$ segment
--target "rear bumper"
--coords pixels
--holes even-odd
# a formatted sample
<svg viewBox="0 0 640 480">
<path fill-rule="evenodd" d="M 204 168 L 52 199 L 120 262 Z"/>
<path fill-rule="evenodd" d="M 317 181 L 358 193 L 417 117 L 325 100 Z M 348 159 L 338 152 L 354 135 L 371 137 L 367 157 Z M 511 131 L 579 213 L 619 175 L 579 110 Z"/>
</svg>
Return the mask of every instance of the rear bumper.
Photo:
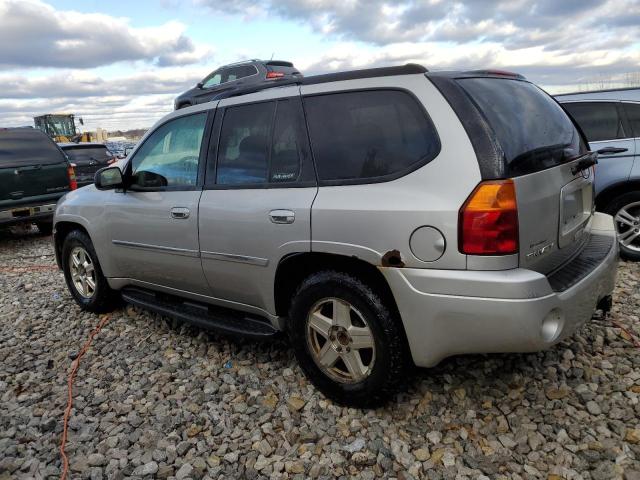
<svg viewBox="0 0 640 480">
<path fill-rule="evenodd" d="M 573 282 L 565 282 L 561 290 L 551 277 L 526 269 L 485 272 L 382 268 L 396 300 L 403 322 L 414 361 L 418 366 L 433 366 L 446 357 L 457 354 L 501 352 L 530 352 L 547 348 L 571 335 L 592 316 L 599 301 L 612 293 L 615 283 L 618 258 L 618 245 L 612 217 L 597 213 L 592 231 L 593 243 L 601 246 L 597 259 L 593 260 L 593 249 L 587 249 L 566 266 L 577 272 Z M 577 267 L 589 263 L 585 269 Z"/>
<path fill-rule="evenodd" d="M 45 204 L 27 205 L 8 209 L 0 210 L 0 225 L 6 226 L 19 223 L 41 221 L 52 221 L 56 206 L 55 202 Z"/>
</svg>

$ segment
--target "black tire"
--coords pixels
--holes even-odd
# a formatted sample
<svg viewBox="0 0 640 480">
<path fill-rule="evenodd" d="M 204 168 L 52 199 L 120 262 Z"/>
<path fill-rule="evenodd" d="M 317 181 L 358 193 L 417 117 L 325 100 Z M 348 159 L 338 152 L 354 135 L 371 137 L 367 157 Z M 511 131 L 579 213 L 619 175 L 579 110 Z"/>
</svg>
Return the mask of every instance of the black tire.
<svg viewBox="0 0 640 480">
<path fill-rule="evenodd" d="M 71 294 L 82 310 L 98 313 L 108 312 L 113 310 L 119 306 L 121 301 L 118 293 L 110 288 L 103 274 L 93 245 L 87 234 L 80 230 L 72 230 L 65 238 L 63 244 L 61 261 L 65 279 L 68 288 Z M 72 279 L 70 261 L 70 257 L 76 246 L 84 249 L 90 258 L 95 274 L 95 287 L 90 297 L 83 296 L 75 285 Z"/>
<path fill-rule="evenodd" d="M 312 383 L 325 395 L 338 403 L 354 407 L 368 408 L 382 405 L 404 386 L 411 363 L 405 334 L 399 318 L 378 293 L 357 278 L 349 274 L 335 271 L 321 271 L 310 276 L 303 281 L 295 293 L 289 312 L 289 336 L 299 364 Z M 375 359 L 369 373 L 363 380 L 352 383 L 342 383 L 332 378 L 320 368 L 314 359 L 307 333 L 308 318 L 312 308 L 325 299 L 333 298 L 345 301 L 358 311 L 371 331 L 375 346 Z"/>
<path fill-rule="evenodd" d="M 630 192 L 621 195 L 611 200 L 604 210 L 607 213 L 615 217 L 621 209 L 636 203 L 640 203 L 640 192 Z M 640 261 L 640 250 L 634 250 L 620 243 L 619 244 L 621 257 L 633 261 Z M 634 207 L 633 209 L 634 215 L 640 217 L 640 207 Z M 640 240 L 636 239 L 635 245 L 640 245 Z M 639 224 L 634 228 L 640 228 Z"/>
<path fill-rule="evenodd" d="M 47 236 L 52 234 L 53 228 L 53 223 L 52 221 L 46 222 L 40 221 L 35 223 L 40 233 Z"/>
</svg>

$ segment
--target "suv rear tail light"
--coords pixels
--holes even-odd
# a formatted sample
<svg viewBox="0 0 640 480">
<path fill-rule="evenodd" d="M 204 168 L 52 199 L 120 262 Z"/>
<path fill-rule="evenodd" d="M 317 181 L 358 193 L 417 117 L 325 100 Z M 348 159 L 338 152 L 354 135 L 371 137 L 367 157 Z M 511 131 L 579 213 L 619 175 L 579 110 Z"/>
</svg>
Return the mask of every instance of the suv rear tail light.
<svg viewBox="0 0 640 480">
<path fill-rule="evenodd" d="M 271 71 L 266 73 L 266 79 L 275 79 L 284 77 L 284 73 L 280 72 Z"/>
<path fill-rule="evenodd" d="M 68 177 L 70 190 L 76 190 L 78 187 L 74 168 L 75 164 L 70 164 L 67 169 L 67 173 Z"/>
<path fill-rule="evenodd" d="M 518 219 L 515 189 L 513 181 L 509 179 L 482 182 L 475 189 L 462 207 L 459 213 L 459 249 L 461 253 L 472 255 L 502 255 L 518 253 Z"/>
</svg>

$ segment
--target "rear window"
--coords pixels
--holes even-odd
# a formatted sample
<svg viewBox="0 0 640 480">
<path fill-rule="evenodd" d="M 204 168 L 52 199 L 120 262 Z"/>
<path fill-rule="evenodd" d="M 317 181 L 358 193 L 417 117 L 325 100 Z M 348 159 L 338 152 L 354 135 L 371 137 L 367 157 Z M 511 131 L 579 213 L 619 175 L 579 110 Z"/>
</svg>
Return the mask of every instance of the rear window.
<svg viewBox="0 0 640 480">
<path fill-rule="evenodd" d="M 92 161 L 96 161 L 101 163 L 105 163 L 114 156 L 106 147 L 74 147 L 72 148 L 63 148 L 64 151 L 72 162 L 80 164 L 85 163 L 89 163 Z"/>
<path fill-rule="evenodd" d="M 433 159 L 440 152 L 440 142 L 434 126 L 413 97 L 406 92 L 395 90 L 376 90 L 317 95 L 306 97 L 304 101 L 312 147 L 320 180 L 344 183 L 364 183 L 389 179 L 410 171 Z"/>
<path fill-rule="evenodd" d="M 559 105 L 548 95 L 531 83 L 516 80 L 489 78 L 465 78 L 457 81 L 478 107 L 492 129 L 504 153 L 505 173 L 510 176 L 527 174 L 557 166 L 585 153 L 587 149 L 572 121 Z"/>
<path fill-rule="evenodd" d="M 20 167 L 25 166 L 53 164 L 65 161 L 63 154 L 51 139 L 41 131 L 29 128 L 22 129 L 0 129 L 0 168 Z"/>
</svg>

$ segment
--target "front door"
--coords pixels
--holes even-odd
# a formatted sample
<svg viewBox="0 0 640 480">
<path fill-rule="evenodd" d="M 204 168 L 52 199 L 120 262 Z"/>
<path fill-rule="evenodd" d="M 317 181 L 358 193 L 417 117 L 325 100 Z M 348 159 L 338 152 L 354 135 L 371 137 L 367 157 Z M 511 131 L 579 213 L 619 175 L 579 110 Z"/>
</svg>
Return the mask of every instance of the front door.
<svg viewBox="0 0 640 480">
<path fill-rule="evenodd" d="M 280 259 L 291 253 L 310 251 L 311 231 L 310 212 L 317 190 L 297 87 L 292 87 L 278 91 L 281 96 L 289 93 L 289 97 L 249 103 L 247 97 L 225 99 L 220 102 L 212 135 L 205 188 L 200 203 L 199 231 L 202 265 L 213 295 L 231 306 L 256 309 L 274 313 L 273 288 L 274 276 Z M 264 100 L 265 93 L 250 95 Z"/>
<path fill-rule="evenodd" d="M 208 290 L 200 262 L 198 238 L 198 205 L 202 192 L 202 184 L 204 157 L 201 147 L 206 136 L 207 112 L 201 112 L 172 119 L 155 130 L 134 153 L 126 168 L 126 175 L 131 177 L 131 184 L 125 192 L 113 192 L 107 208 L 111 252 L 121 276 L 145 283 L 207 295 Z"/>
</svg>

